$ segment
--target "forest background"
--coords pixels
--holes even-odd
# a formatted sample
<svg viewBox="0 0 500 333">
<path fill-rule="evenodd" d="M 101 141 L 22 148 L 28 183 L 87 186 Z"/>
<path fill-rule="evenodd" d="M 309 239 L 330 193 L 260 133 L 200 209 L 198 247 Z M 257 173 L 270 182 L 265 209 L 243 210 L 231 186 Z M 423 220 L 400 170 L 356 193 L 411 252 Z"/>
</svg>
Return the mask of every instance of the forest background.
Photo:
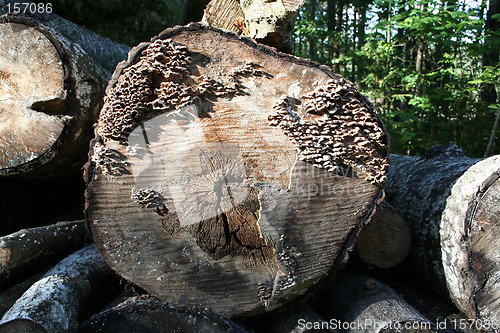
<svg viewBox="0 0 500 333">
<path fill-rule="evenodd" d="M 452 142 L 461 146 L 469 157 L 482 157 L 500 154 L 500 70 L 499 61 L 500 39 L 500 0 L 307 0 L 296 20 L 294 54 L 331 66 L 336 71 L 356 84 L 361 92 L 369 97 L 383 120 L 391 137 L 391 153 L 419 155 L 432 145 Z M 132 46 L 147 40 L 169 26 L 180 23 L 183 4 L 185 22 L 199 20 L 205 0 L 52 0 L 55 12 L 76 23 L 116 41 Z"/>
<path fill-rule="evenodd" d="M 300 13 L 295 28 L 296 40 L 294 53 L 333 67 L 335 71 L 356 83 L 359 89 L 373 101 L 392 138 L 392 153 L 419 155 L 432 145 L 453 142 L 461 146 L 469 157 L 482 157 L 500 153 L 500 145 L 497 139 L 500 111 L 499 22 L 499 0 L 438 0 L 308 0 Z"/>
</svg>

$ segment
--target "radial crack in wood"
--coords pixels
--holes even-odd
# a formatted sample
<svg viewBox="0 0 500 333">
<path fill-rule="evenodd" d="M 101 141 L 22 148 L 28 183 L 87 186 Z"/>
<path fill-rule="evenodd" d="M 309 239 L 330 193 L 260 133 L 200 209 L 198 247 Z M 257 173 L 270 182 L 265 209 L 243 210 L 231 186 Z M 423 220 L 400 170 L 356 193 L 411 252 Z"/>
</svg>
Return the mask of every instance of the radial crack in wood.
<svg viewBox="0 0 500 333">
<path fill-rule="evenodd" d="M 87 215 L 96 245 L 110 265 L 124 277 L 166 301 L 214 308 L 216 312 L 229 316 L 248 315 L 270 310 L 298 296 L 331 271 L 352 247 L 360 226 L 369 219 L 375 206 L 383 196 L 381 187 L 388 164 L 385 132 L 370 103 L 348 82 L 325 67 L 257 45 L 253 41 L 213 28 L 195 24 L 166 31 L 150 43 L 142 44 L 131 51 L 129 61 L 119 65 L 109 86 L 86 169 L 87 187 Z M 293 107 L 274 108 L 284 99 L 294 102 Z M 275 119 L 279 114 L 284 120 L 289 126 L 282 125 Z M 330 89 L 342 91 L 328 99 Z"/>
</svg>

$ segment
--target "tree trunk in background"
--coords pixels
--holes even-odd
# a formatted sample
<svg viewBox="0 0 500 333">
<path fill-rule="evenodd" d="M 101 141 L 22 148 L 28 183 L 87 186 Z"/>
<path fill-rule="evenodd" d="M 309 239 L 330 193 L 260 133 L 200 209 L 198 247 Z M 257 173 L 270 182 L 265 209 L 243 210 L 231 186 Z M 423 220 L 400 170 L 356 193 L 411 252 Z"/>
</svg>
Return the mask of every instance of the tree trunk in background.
<svg viewBox="0 0 500 333">
<path fill-rule="evenodd" d="M 316 58 L 317 48 L 317 41 L 313 39 L 310 39 L 309 42 L 309 57 L 310 59 L 314 59 Z M 313 20 L 316 16 L 316 14 L 317 0 L 310 0 L 310 15 Z"/>
<path fill-rule="evenodd" d="M 331 59 L 337 59 L 341 52 L 340 32 L 342 31 L 343 19 L 344 0 L 327 0 L 327 30 L 329 33 L 328 42 L 329 50 L 329 54 Z M 334 71 L 339 71 L 338 65 L 334 63 L 332 67 Z"/>
<path fill-rule="evenodd" d="M 486 51 L 483 55 L 483 67 L 488 66 L 493 66 L 497 65 L 499 61 L 498 36 L 500 32 L 500 22 L 498 18 L 493 18 L 494 15 L 500 14 L 500 0 L 490 0 L 485 25 L 485 36 L 484 46 Z M 495 84 L 485 84 L 482 88 L 480 95 L 480 99 L 487 104 L 493 104 L 497 102 L 497 94 Z"/>
<path fill-rule="evenodd" d="M 498 258 L 500 217 L 498 201 L 500 194 L 499 168 L 500 156 L 494 156 L 485 160 L 471 159 L 464 156 L 462 150 L 455 145 L 433 146 L 423 157 L 391 155 L 391 167 L 388 175 L 387 188 L 388 202 L 397 209 L 411 225 L 412 235 L 412 246 L 410 257 L 420 276 L 432 284 L 437 292 L 445 292 L 462 312 L 471 318 L 478 318 L 500 322 L 500 262 Z"/>
<path fill-rule="evenodd" d="M 382 195 L 381 185 L 387 165 L 385 133 L 370 103 L 348 82 L 325 67 L 281 53 L 247 39 L 213 28 L 195 24 L 163 32 L 155 41 L 131 50 L 130 61 L 115 72 L 98 124 L 87 170 L 87 215 L 96 245 L 110 265 L 125 278 L 165 301 L 213 308 L 216 312 L 229 316 L 248 315 L 271 310 L 303 293 L 337 266 L 351 247 L 361 224 L 368 220 Z"/>
<path fill-rule="evenodd" d="M 116 63 L 125 57 L 127 49 L 92 33 L 54 15 L 40 13 L 35 19 L 16 16 L 3 16 L 0 20 L 0 74 L 4 83 L 0 89 L 0 178 L 12 177 L 38 179 L 55 177 L 73 174 L 81 170 L 92 133 L 92 127 L 97 118 L 104 92 L 104 87 Z M 6 8 L 5 1 L 1 0 L 2 10 Z M 40 15 L 40 22 L 35 20 Z"/>
</svg>

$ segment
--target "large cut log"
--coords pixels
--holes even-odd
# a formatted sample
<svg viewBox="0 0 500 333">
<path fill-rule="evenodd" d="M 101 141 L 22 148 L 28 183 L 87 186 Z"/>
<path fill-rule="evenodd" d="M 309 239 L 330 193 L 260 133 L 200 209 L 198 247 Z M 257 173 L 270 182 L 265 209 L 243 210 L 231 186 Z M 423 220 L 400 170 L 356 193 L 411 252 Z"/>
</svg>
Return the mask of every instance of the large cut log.
<svg viewBox="0 0 500 333">
<path fill-rule="evenodd" d="M 255 39 L 259 42 L 289 52 L 293 49 L 293 40 L 292 36 L 296 17 L 300 8 L 302 7 L 304 0 L 269 1 L 263 0 L 251 0 L 247 1 L 227 0 L 211 0 L 204 10 L 203 21 L 204 22 L 214 27 L 221 28 L 241 33 Z"/>
<path fill-rule="evenodd" d="M 408 223 L 394 210 L 386 204 L 382 203 L 368 224 L 364 226 L 360 233 L 356 243 L 356 251 L 361 259 L 372 266 L 380 268 L 388 268 L 393 267 L 401 263 L 407 257 L 411 244 L 411 232 Z"/>
<path fill-rule="evenodd" d="M 0 322 L 0 333 L 26 332 L 41 332 L 45 333 L 74 332 L 78 329 L 78 316 L 84 302 L 96 288 L 112 274 L 111 270 L 93 246 L 88 246 L 63 259 L 60 263 L 50 270 L 38 281 L 29 288 L 4 315 Z"/>
<path fill-rule="evenodd" d="M 423 157 L 391 155 L 391 167 L 387 184 L 388 200 L 404 217 L 411 225 L 413 246 L 410 252 L 410 257 L 420 273 L 426 279 L 439 291 L 448 294 L 458 308 L 471 318 L 480 318 L 484 321 L 500 322 L 500 260 L 498 250 L 500 246 L 499 198 L 500 192 L 500 156 L 494 156 L 484 160 L 466 158 L 459 147 L 450 144 L 431 148 Z"/>
<path fill-rule="evenodd" d="M 63 222 L 49 226 L 21 230 L 15 233 L 6 236 L 0 237 L 0 285 L 11 280 L 25 271 L 32 271 L 45 262 L 54 260 L 54 257 L 59 259 L 83 246 L 87 235 L 86 228 L 84 221 L 76 221 L 74 222 Z"/>
<path fill-rule="evenodd" d="M 415 333 L 436 332 L 431 322 L 398 295 L 395 291 L 386 285 L 366 275 L 348 270 L 341 272 L 322 296 L 324 298 L 322 308 L 332 327 L 348 333 L 354 332 L 359 333 L 385 333 L 400 332 Z"/>
<path fill-rule="evenodd" d="M 35 178 L 52 177 L 78 172 L 85 162 L 85 157 L 92 134 L 92 125 L 96 121 L 102 102 L 104 87 L 117 62 L 124 59 L 128 49 L 109 41 L 54 15 L 46 13 L 29 18 L 23 16 L 5 15 L 0 18 L 0 106 L 0 177 L 14 176 Z M 15 2 L 2 0 L 0 4 L 2 11 Z"/>
<path fill-rule="evenodd" d="M 123 332 L 134 333 L 167 333 L 171 332 L 186 333 L 196 332 L 219 333 L 244 333 L 248 331 L 236 323 L 215 314 L 205 309 L 190 308 L 177 306 L 146 297 L 132 297 L 113 307 L 95 315 L 81 325 L 79 333 L 92 333 L 96 332 L 107 333 Z"/>
<path fill-rule="evenodd" d="M 383 195 L 381 187 L 387 167 L 386 134 L 370 103 L 348 82 L 325 67 L 257 45 L 251 40 L 207 26 L 195 24 L 166 31 L 153 41 L 133 49 L 127 62 L 117 67 L 99 120 L 87 170 L 87 216 L 96 246 L 111 266 L 121 275 L 164 301 L 212 308 L 225 316 L 247 315 L 273 309 L 301 294 L 336 267 L 345 257 L 345 251 L 351 249 L 360 226 L 369 219 Z"/>
</svg>

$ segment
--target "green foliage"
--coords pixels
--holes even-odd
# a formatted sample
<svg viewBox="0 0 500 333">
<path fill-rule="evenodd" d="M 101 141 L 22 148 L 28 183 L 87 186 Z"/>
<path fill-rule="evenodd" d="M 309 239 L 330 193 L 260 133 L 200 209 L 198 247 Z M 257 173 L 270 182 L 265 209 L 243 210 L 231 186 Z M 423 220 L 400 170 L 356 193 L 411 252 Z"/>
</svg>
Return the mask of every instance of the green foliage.
<svg viewBox="0 0 500 333">
<path fill-rule="evenodd" d="M 341 18 L 337 12 L 328 12 L 327 1 L 316 1 L 313 12 L 310 5 L 304 7 L 296 26 L 297 42 L 296 54 L 330 65 L 344 76 L 355 82 L 374 103 L 392 138 L 392 153 L 422 154 L 429 146 L 452 141 L 463 147 L 469 156 L 482 157 L 493 125 L 495 112 L 500 107 L 499 103 L 485 103 L 481 97 L 486 88 L 499 87 L 500 69 L 498 62 L 499 38 L 496 32 L 485 29 L 485 3 L 474 2 L 475 7 L 463 0 L 437 2 L 433 0 L 379 0 L 359 2 L 345 0 Z M 335 15 L 334 20 L 342 19 L 343 25 L 341 31 L 328 31 L 327 25 L 328 15 Z M 496 52 L 496 64 L 490 66 L 483 65 L 483 55 Z M 494 154 L 500 153 L 500 145 L 497 141 L 493 149 Z"/>
</svg>

